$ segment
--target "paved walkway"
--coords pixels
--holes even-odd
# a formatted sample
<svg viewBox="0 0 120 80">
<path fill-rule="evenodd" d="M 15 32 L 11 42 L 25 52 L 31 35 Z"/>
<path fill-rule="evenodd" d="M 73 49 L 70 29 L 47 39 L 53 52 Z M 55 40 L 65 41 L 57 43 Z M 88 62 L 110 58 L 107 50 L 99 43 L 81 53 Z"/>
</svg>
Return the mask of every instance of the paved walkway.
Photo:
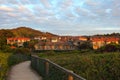
<svg viewBox="0 0 120 80">
<path fill-rule="evenodd" d="M 9 80 L 42 80 L 42 79 L 36 72 L 31 69 L 30 64 L 32 62 L 28 61 L 26 61 L 21 63 L 17 65 L 16 65 L 13 67 L 12 68 L 9 74 L 8 79 Z"/>
</svg>

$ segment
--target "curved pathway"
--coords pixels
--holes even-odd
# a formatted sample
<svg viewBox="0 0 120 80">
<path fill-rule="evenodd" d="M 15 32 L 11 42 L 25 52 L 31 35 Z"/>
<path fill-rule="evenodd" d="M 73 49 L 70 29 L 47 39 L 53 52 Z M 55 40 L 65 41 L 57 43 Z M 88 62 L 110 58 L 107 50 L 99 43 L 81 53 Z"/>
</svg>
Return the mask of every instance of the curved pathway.
<svg viewBox="0 0 120 80">
<path fill-rule="evenodd" d="M 42 79 L 35 71 L 31 69 L 30 64 L 32 63 L 30 61 L 26 61 L 24 62 L 23 62 L 12 67 L 11 71 L 10 72 L 7 80 L 42 80 Z"/>
</svg>

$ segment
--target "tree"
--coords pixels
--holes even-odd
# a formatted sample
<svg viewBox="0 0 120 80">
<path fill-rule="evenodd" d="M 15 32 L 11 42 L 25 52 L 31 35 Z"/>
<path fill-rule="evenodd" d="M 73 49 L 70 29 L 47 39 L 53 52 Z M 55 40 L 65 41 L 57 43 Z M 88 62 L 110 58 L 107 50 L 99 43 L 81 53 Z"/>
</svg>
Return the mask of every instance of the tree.
<svg viewBox="0 0 120 80">
<path fill-rule="evenodd" d="M 14 36 L 12 32 L 8 30 L 0 30 L 0 50 L 3 50 L 7 48 L 3 47 L 7 45 L 7 38 L 9 37 L 13 37 Z"/>
<path fill-rule="evenodd" d="M 38 43 L 38 40 L 32 40 L 28 42 L 24 42 L 23 44 L 25 48 L 29 48 L 30 50 L 34 50 L 34 45 Z"/>
<path fill-rule="evenodd" d="M 104 46 L 102 46 L 102 47 L 98 49 L 98 51 L 105 52 L 114 52 L 119 51 L 120 47 L 120 45 L 119 44 L 111 43 L 109 44 L 108 44 Z"/>
<path fill-rule="evenodd" d="M 90 41 L 84 41 L 82 42 L 78 42 L 78 46 L 77 46 L 79 50 L 88 49 L 92 49 L 92 45 Z"/>
<path fill-rule="evenodd" d="M 6 30 L 2 29 L 4 30 L 0 30 L 0 36 L 3 37 L 13 37 L 14 35 L 10 30 Z"/>
</svg>

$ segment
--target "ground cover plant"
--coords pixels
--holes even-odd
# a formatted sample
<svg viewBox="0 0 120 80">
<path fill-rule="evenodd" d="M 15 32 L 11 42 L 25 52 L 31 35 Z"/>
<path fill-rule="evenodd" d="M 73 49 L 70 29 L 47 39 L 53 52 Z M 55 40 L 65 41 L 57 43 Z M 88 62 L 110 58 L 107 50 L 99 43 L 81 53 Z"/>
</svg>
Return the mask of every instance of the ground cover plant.
<svg viewBox="0 0 120 80">
<path fill-rule="evenodd" d="M 8 64 L 7 59 L 8 61 L 8 57 L 12 54 L 8 53 L 6 53 L 0 52 L 0 80 L 4 80 L 6 78 L 6 74 L 9 67 Z"/>
<path fill-rule="evenodd" d="M 39 54 L 40 57 L 49 59 L 54 62 L 70 70 L 71 70 L 77 74 L 87 79 L 88 80 L 120 80 L 120 54 L 119 52 L 115 52 L 109 53 L 111 52 L 104 53 L 100 53 L 88 52 L 75 51 L 61 52 L 48 51 L 48 52 Z"/>
</svg>

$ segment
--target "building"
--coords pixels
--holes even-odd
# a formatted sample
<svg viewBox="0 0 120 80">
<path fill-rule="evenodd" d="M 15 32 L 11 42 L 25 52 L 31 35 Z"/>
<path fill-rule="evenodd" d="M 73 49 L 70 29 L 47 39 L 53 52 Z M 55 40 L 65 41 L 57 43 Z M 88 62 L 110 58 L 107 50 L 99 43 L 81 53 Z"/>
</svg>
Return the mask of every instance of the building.
<svg viewBox="0 0 120 80">
<path fill-rule="evenodd" d="M 69 42 L 40 42 L 34 46 L 35 48 L 35 50 L 75 50 L 75 47 Z"/>
<path fill-rule="evenodd" d="M 7 44 L 14 45 L 15 43 L 18 47 L 23 46 L 23 43 L 31 40 L 29 39 L 31 38 L 7 38 Z"/>
<path fill-rule="evenodd" d="M 40 36 L 38 37 L 34 37 L 35 40 L 46 40 L 47 38 L 48 37 Z"/>
<path fill-rule="evenodd" d="M 88 38 L 83 36 L 81 36 L 80 35 L 79 40 L 84 41 L 88 41 Z"/>
<path fill-rule="evenodd" d="M 93 47 L 93 49 L 97 49 L 107 44 L 113 43 L 118 44 L 119 44 L 119 41 L 120 39 L 115 37 L 92 37 L 91 39 Z"/>
<path fill-rule="evenodd" d="M 36 37 L 33 39 L 41 41 L 54 42 L 59 42 L 60 40 L 60 38 L 58 37 Z"/>
<path fill-rule="evenodd" d="M 53 37 L 49 40 L 51 40 L 51 42 L 59 42 L 60 41 L 59 37 Z"/>
</svg>

